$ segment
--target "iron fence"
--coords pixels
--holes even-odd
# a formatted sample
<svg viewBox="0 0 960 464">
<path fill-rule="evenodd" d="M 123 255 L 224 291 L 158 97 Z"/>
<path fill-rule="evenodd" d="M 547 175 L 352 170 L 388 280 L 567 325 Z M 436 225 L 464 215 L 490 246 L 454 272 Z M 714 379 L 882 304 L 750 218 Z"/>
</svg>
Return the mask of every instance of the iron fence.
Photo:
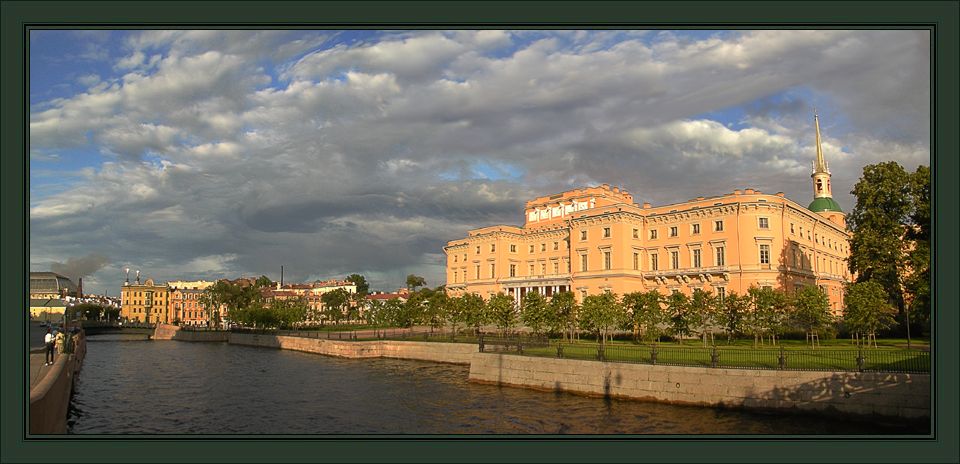
<svg viewBox="0 0 960 464">
<path fill-rule="evenodd" d="M 711 347 L 681 347 L 656 344 L 652 345 L 638 345 L 599 343 L 577 343 L 557 342 L 549 345 L 527 344 L 521 349 L 504 351 L 527 355 L 641 364 L 744 369 L 769 369 L 792 370 L 919 373 L 930 373 L 930 352 L 913 350 L 847 349 L 746 349 Z M 485 351 L 482 345 L 479 351 Z"/>
</svg>

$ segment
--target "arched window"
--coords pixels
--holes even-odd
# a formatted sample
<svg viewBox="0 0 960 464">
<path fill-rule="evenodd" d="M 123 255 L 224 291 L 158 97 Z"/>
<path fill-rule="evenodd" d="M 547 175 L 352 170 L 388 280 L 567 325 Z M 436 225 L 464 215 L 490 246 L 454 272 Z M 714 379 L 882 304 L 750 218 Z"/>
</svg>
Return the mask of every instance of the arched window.
<svg viewBox="0 0 960 464">
<path fill-rule="evenodd" d="M 816 184 L 817 182 L 817 190 L 818 192 L 822 192 L 823 190 L 823 183 L 822 179 L 817 179 Z"/>
</svg>

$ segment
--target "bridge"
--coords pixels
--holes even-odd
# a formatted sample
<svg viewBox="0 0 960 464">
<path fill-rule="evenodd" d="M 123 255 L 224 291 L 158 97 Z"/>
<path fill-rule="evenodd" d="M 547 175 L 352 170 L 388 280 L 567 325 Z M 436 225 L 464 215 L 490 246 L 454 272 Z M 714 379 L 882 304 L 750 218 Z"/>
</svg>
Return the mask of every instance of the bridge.
<svg viewBox="0 0 960 464">
<path fill-rule="evenodd" d="M 113 323 L 84 321 L 81 326 L 87 336 L 108 335 L 142 335 L 146 338 L 150 338 L 154 334 L 155 324 L 137 323 Z"/>
</svg>

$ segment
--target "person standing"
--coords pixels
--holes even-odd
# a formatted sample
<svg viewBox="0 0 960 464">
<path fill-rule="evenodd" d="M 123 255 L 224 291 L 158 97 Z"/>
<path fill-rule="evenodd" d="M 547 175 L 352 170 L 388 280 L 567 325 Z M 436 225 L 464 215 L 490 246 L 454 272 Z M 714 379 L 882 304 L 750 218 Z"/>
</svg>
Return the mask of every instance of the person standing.
<svg viewBox="0 0 960 464">
<path fill-rule="evenodd" d="M 64 353 L 65 335 L 63 331 L 58 331 L 55 336 L 54 341 L 55 339 L 55 353 L 60 354 Z"/>
<path fill-rule="evenodd" d="M 54 337 L 49 327 L 44 338 L 45 346 L 46 348 L 45 365 L 49 365 L 53 364 L 54 356 Z"/>
</svg>

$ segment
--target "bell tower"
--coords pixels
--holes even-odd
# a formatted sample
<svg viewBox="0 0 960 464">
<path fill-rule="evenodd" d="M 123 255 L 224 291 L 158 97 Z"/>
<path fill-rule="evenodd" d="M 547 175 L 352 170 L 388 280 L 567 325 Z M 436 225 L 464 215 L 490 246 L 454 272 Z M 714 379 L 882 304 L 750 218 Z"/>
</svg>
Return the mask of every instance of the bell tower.
<svg viewBox="0 0 960 464">
<path fill-rule="evenodd" d="M 811 211 L 819 213 L 824 216 L 829 220 L 842 226 L 845 226 L 845 217 L 839 205 L 832 197 L 831 173 L 823 155 L 818 115 L 815 110 L 815 116 L 814 116 L 816 139 L 816 157 L 813 163 L 811 176 L 813 185 L 814 199 L 812 203 L 808 207 Z"/>
</svg>

